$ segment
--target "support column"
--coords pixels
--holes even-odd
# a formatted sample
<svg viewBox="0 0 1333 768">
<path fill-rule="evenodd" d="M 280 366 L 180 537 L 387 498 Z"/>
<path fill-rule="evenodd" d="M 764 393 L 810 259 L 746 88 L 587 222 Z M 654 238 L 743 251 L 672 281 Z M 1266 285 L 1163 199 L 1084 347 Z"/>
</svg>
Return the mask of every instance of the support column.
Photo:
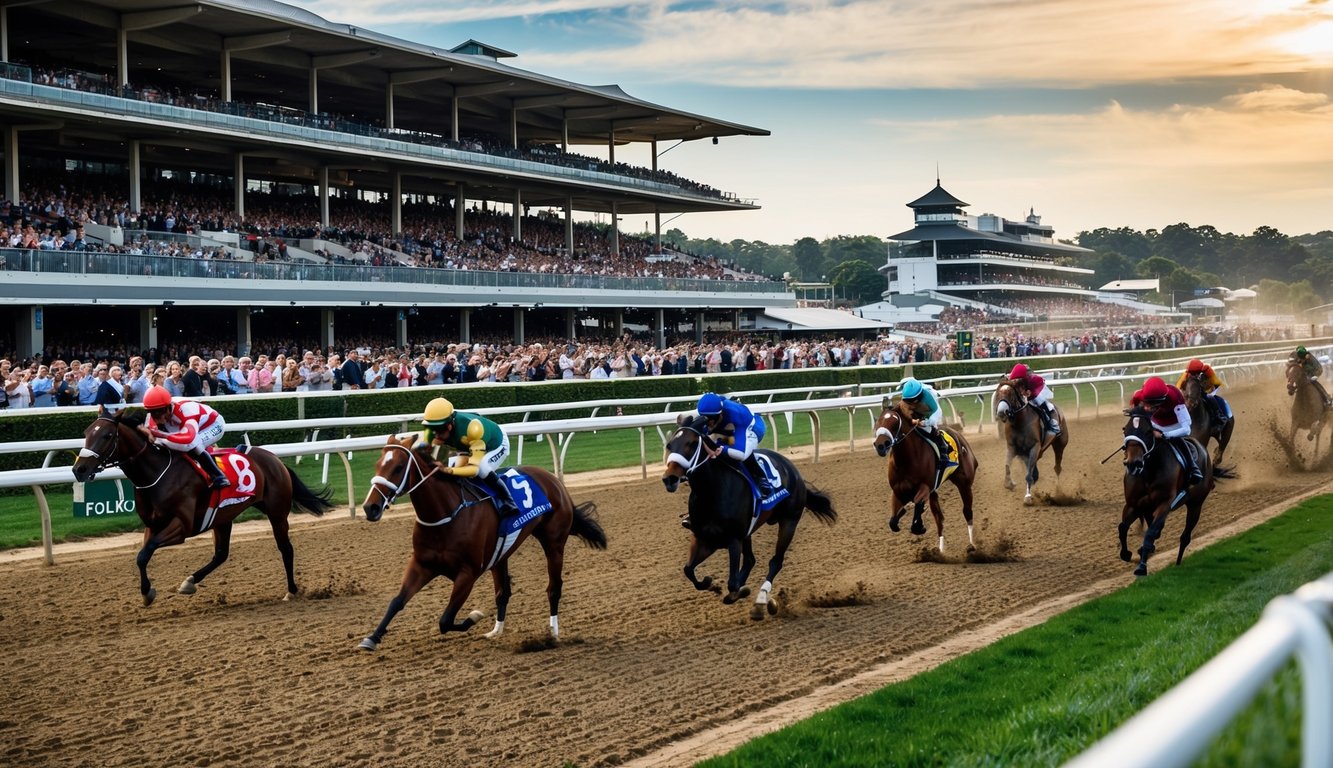
<svg viewBox="0 0 1333 768">
<path fill-rule="evenodd" d="M 142 174 L 141 167 L 141 142 L 136 139 L 129 142 L 128 170 L 129 180 L 129 205 L 131 210 L 136 212 L 142 210 L 141 178 Z"/>
<path fill-rule="evenodd" d="M 655 233 L 655 253 L 660 254 L 662 253 L 661 223 L 661 216 L 660 211 L 656 210 L 654 211 Z"/>
<path fill-rule="evenodd" d="M 402 221 L 402 171 L 394 171 L 392 177 L 391 222 L 392 233 L 395 237 L 403 232 Z"/>
<path fill-rule="evenodd" d="M 615 162 L 615 131 L 613 127 L 609 133 L 608 156 L 609 163 L 614 164 Z"/>
<path fill-rule="evenodd" d="M 569 127 L 567 114 L 567 110 L 562 110 L 562 116 L 561 120 L 562 126 L 562 138 L 561 149 L 563 153 L 567 153 L 569 146 Z"/>
<path fill-rule="evenodd" d="M 614 335 L 618 339 L 624 334 L 624 313 L 622 309 L 615 309 L 612 317 Z"/>
<path fill-rule="evenodd" d="M 571 307 L 565 309 L 565 334 L 566 338 L 572 341 L 576 338 L 577 326 L 577 318 L 575 309 Z"/>
<path fill-rule="evenodd" d="M 513 343 L 517 345 L 521 345 L 525 343 L 524 338 L 525 312 L 527 311 L 522 307 L 514 307 L 514 338 Z"/>
<path fill-rule="evenodd" d="M 661 307 L 655 310 L 655 346 L 659 351 L 665 349 L 666 345 L 665 322 L 665 311 Z"/>
<path fill-rule="evenodd" d="M 139 309 L 139 348 L 141 352 L 158 347 L 158 329 L 157 307 L 147 307 Z"/>
<path fill-rule="evenodd" d="M 464 239 L 465 234 L 464 230 L 465 226 L 464 216 L 465 210 L 465 186 L 460 182 L 457 186 L 457 190 L 455 200 L 455 219 L 456 239 L 460 241 Z"/>
<path fill-rule="evenodd" d="M 470 328 L 470 320 L 472 309 L 467 307 L 460 309 L 459 329 L 458 333 L 460 341 L 464 343 L 471 343 Z"/>
<path fill-rule="evenodd" d="M 321 229 L 325 230 L 329 228 L 331 219 L 330 210 L 330 191 L 329 187 L 330 179 L 330 168 L 326 165 L 322 165 L 319 171 L 319 183 L 320 217 Z"/>
<path fill-rule="evenodd" d="M 19 129 L 10 126 L 5 132 L 5 189 L 8 201 L 17 201 L 21 199 L 20 191 L 19 150 Z"/>
<path fill-rule="evenodd" d="M 391 75 L 386 86 L 385 123 L 385 127 L 391 130 L 395 128 L 394 119 L 394 84 Z"/>
<path fill-rule="evenodd" d="M 235 158 L 234 181 L 234 208 L 237 215 L 243 222 L 245 218 L 245 212 L 244 197 L 246 189 L 246 184 L 244 166 L 244 153 L 236 153 Z"/>
<path fill-rule="evenodd" d="M 322 344 L 326 349 L 334 347 L 335 342 L 335 315 L 333 309 L 322 309 L 320 312 L 320 331 Z"/>
<path fill-rule="evenodd" d="M 510 122 L 511 136 L 511 146 L 515 149 L 519 148 L 518 129 L 518 110 L 511 98 Z"/>
<path fill-rule="evenodd" d="M 574 252 L 574 239 L 572 213 L 573 209 L 573 198 L 571 196 L 566 198 L 565 213 L 565 245 L 567 255 L 572 256 Z"/>
<path fill-rule="evenodd" d="M 456 93 L 451 98 L 451 107 L 452 111 L 451 120 L 451 138 L 454 143 L 458 142 L 460 134 L 459 127 L 459 98 Z"/>
<path fill-rule="evenodd" d="M 127 54 L 128 41 L 127 30 L 123 28 L 117 29 L 117 73 L 118 79 L 117 86 L 118 90 L 128 84 L 128 52 Z"/>
<path fill-rule="evenodd" d="M 615 201 L 611 201 L 611 226 L 610 230 L 611 244 L 611 251 L 614 256 L 620 256 L 619 231 L 618 205 Z"/>
<path fill-rule="evenodd" d="M 8 6 L 0 6 L 0 61 L 7 63 L 9 62 L 8 27 Z"/>
<path fill-rule="evenodd" d="M 704 337 L 705 312 L 699 309 L 695 314 L 694 331 L 695 329 L 695 343 L 699 344 L 703 343 Z"/>
<path fill-rule="evenodd" d="M 236 324 L 237 332 L 236 345 L 238 352 L 238 356 L 249 356 L 252 348 L 251 307 L 237 307 L 236 312 Z"/>
<path fill-rule="evenodd" d="M 44 308 L 40 306 L 29 306 L 21 309 L 15 323 L 15 339 L 19 358 L 32 357 L 44 350 Z"/>
<path fill-rule="evenodd" d="M 740 327 L 741 313 L 740 309 L 732 310 L 732 331 L 739 331 Z"/>
<path fill-rule="evenodd" d="M 515 241 L 522 241 L 522 228 L 523 198 L 521 189 L 516 189 L 514 194 L 513 211 L 513 237 Z"/>
<path fill-rule="evenodd" d="M 395 344 L 400 348 L 404 348 L 408 346 L 408 332 L 407 309 L 399 309 L 395 327 Z"/>
<path fill-rule="evenodd" d="M 226 49 L 224 44 L 224 48 L 221 52 L 220 71 L 220 89 L 222 101 L 229 104 L 232 100 L 231 56 L 231 51 Z"/>
<path fill-rule="evenodd" d="M 309 71 L 309 104 L 308 109 L 309 113 L 313 115 L 318 114 L 318 69 L 312 66 Z"/>
</svg>

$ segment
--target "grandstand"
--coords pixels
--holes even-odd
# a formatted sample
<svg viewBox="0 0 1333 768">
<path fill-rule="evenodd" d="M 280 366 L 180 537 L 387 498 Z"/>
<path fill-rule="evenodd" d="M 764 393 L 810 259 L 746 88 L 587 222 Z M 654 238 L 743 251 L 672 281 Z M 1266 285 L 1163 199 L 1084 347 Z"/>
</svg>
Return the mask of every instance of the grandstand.
<svg viewBox="0 0 1333 768">
<path fill-rule="evenodd" d="M 521 341 L 528 325 L 572 336 L 588 318 L 617 335 L 628 314 L 663 336 L 720 322 L 738 327 L 768 307 L 796 306 L 784 283 L 662 247 L 662 214 L 753 210 L 757 203 L 658 168 L 659 143 L 768 135 L 761 129 L 646 102 L 615 86 L 587 86 L 510 66 L 508 52 L 470 39 L 449 51 L 334 22 L 285 3 L 218 0 L 181 5 L 128 0 L 55 0 L 0 8 L 0 114 L 4 127 L 4 233 L 0 261 L 7 284 L 0 316 L 21 355 L 42 349 L 43 334 L 85 328 L 159 347 L 159 319 L 234 333 L 240 349 L 270 328 L 306 323 L 331 347 L 340 334 L 386 328 L 405 341 L 410 323 L 467 341 L 475 327 L 504 328 Z M 617 230 L 621 214 L 653 214 L 658 226 L 650 238 L 628 237 Z M 616 148 L 634 141 L 651 147 L 650 168 L 616 162 Z M 578 146 L 604 146 L 606 159 L 579 154 Z"/>
</svg>

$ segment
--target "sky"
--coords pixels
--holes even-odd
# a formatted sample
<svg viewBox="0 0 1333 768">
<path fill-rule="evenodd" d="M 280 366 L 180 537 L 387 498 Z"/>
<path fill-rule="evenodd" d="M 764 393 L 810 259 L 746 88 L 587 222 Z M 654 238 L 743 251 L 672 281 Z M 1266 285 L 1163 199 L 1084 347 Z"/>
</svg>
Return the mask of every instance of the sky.
<svg viewBox="0 0 1333 768">
<path fill-rule="evenodd" d="M 913 226 L 906 203 L 931 190 L 937 178 L 976 215 L 990 213 L 1017 220 L 1033 210 L 1065 240 L 1097 227 L 1161 228 L 1181 222 L 1244 235 L 1266 225 L 1293 235 L 1333 229 L 1333 0 L 705 0 L 628 2 L 624 0 L 296 0 L 324 18 L 448 49 L 470 38 L 519 54 L 506 64 L 588 85 L 618 84 L 634 97 L 669 107 L 768 130 L 773 135 L 659 145 L 659 167 L 757 202 L 761 210 L 714 214 L 688 213 L 663 224 L 693 237 L 791 243 L 804 236 L 891 235 Z M 616 160 L 651 165 L 648 147 L 621 147 Z M 626 215 L 622 230 L 641 233 L 649 220 Z"/>
</svg>

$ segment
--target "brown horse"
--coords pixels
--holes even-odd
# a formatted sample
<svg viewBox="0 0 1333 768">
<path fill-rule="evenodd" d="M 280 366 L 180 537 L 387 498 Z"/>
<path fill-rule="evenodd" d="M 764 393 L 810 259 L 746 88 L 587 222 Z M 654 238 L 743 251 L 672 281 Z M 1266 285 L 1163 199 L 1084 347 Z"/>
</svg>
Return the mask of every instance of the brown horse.
<svg viewBox="0 0 1333 768">
<path fill-rule="evenodd" d="M 184 580 L 177 592 L 192 595 L 198 583 L 228 559 L 233 520 L 251 506 L 262 510 L 268 519 L 283 560 L 287 583 L 287 600 L 298 592 L 293 570 L 293 550 L 289 535 L 288 515 L 294 506 L 317 516 L 332 508 L 329 489 L 317 494 L 309 489 L 277 456 L 259 447 L 227 454 L 225 460 L 235 471 L 238 491 L 253 490 L 252 495 L 231 505 L 214 508 L 217 498 L 199 469 L 182 454 L 156 445 L 142 428 L 142 414 L 123 411 L 117 416 L 100 416 L 85 430 L 85 445 L 72 468 L 76 481 L 88 482 L 103 468 L 118 465 L 135 487 L 136 511 L 145 525 L 144 544 L 137 557 L 144 606 L 151 605 L 157 595 L 147 575 L 147 565 L 158 548 L 178 544 L 211 528 L 214 538 L 214 557 L 203 567 Z"/>
<path fill-rule="evenodd" d="M 1035 411 L 1041 406 L 1033 405 L 1021 396 L 1014 382 L 1006 379 L 998 385 L 992 399 L 996 422 L 1002 426 L 1002 434 L 1008 450 L 1005 466 L 1005 487 L 1011 491 L 1016 487 L 1011 475 L 1011 465 L 1016 457 L 1022 457 L 1026 467 L 1026 486 L 1024 504 L 1029 506 L 1035 503 L 1032 490 L 1039 477 L 1038 463 L 1044 452 L 1043 443 L 1044 433 L 1042 416 Z M 1054 469 L 1058 480 L 1062 470 L 1062 457 L 1069 440 L 1069 433 L 1064 413 L 1057 408 L 1055 413 L 1062 432 L 1049 443 L 1055 457 Z"/>
<path fill-rule="evenodd" d="M 1217 450 L 1213 460 L 1214 464 L 1221 464 L 1235 425 L 1234 418 L 1226 421 L 1225 426 L 1206 401 L 1206 396 L 1201 373 L 1188 376 L 1181 391 L 1185 398 L 1192 422 L 1191 436 L 1207 449 L 1210 439 L 1217 441 Z"/>
<path fill-rule="evenodd" d="M 1178 460 L 1171 443 L 1154 430 L 1150 412 L 1139 405 L 1124 412 L 1129 418 L 1123 429 L 1124 474 L 1123 481 L 1124 505 L 1118 529 L 1121 559 L 1129 563 L 1133 558 L 1127 546 L 1127 531 L 1135 520 L 1142 520 L 1146 526 L 1143 543 L 1139 550 L 1140 562 L 1134 573 L 1138 576 L 1146 576 L 1148 560 L 1155 550 L 1155 543 L 1162 533 L 1168 514 L 1183 503 L 1188 509 L 1176 561 L 1180 564 L 1206 499 L 1215 486 L 1215 480 L 1234 476 L 1227 469 L 1213 465 L 1206 449 L 1191 437 L 1182 438 L 1179 443 L 1192 451 L 1203 476 L 1203 482 L 1189 486 L 1189 473 Z"/>
<path fill-rule="evenodd" d="M 474 610 L 461 623 L 455 620 L 478 578 L 491 569 L 495 585 L 496 624 L 486 637 L 501 635 L 512 588 L 507 560 L 530 534 L 540 542 L 546 555 L 548 578 L 549 626 L 552 637 L 559 637 L 558 609 L 562 591 L 565 544 L 571 532 L 593 548 L 606 549 L 606 535 L 594 517 L 596 506 L 590 501 L 576 506 L 564 486 L 553 475 L 543 469 L 527 466 L 518 468 L 536 483 L 549 501 L 549 509 L 522 511 L 513 530 L 505 534 L 493 500 L 474 483 L 440 472 L 427 449 L 413 450 L 417 435 L 391 436 L 381 454 L 363 510 L 368 521 L 378 521 L 387 507 L 405 493 L 410 497 L 416 518 L 412 539 L 412 553 L 399 591 L 375 631 L 359 643 L 360 649 L 377 650 L 392 619 L 418 591 L 439 575 L 449 578 L 454 584 L 445 610 L 439 621 L 439 632 L 467 631 L 485 615 Z"/>
<path fill-rule="evenodd" d="M 1298 429 L 1308 430 L 1307 440 L 1314 442 L 1314 455 L 1318 455 L 1319 436 L 1328 418 L 1329 410 L 1324 407 L 1323 400 L 1317 388 L 1305 372 L 1300 362 L 1290 361 L 1286 369 L 1287 390 L 1289 395 L 1293 397 L 1290 432 L 1288 442 L 1293 444 Z"/>
<path fill-rule="evenodd" d="M 910 530 L 914 535 L 925 535 L 926 529 L 922 517 L 925 504 L 928 500 L 936 525 L 939 552 L 945 549 L 943 529 L 944 519 L 938 496 L 936 455 L 932 440 L 914 426 L 913 416 L 902 401 L 890 408 L 886 399 L 884 409 L 876 424 L 875 448 L 879 455 L 888 457 L 888 478 L 894 506 L 889 528 L 894 532 L 900 531 L 899 522 L 909 506 L 913 506 L 914 514 Z M 958 447 L 958 466 L 947 479 L 956 486 L 962 501 L 962 511 L 967 524 L 970 551 L 975 548 L 973 520 L 973 485 L 979 463 L 967 440 L 959 431 L 942 427 Z"/>
<path fill-rule="evenodd" d="M 666 464 L 662 478 L 666 492 L 675 493 L 683 480 L 690 484 L 688 508 L 693 536 L 684 575 L 698 591 L 713 589 L 713 577 L 696 578 L 696 567 L 718 550 L 726 550 L 729 556 L 729 574 L 723 602 L 729 605 L 749 595 L 748 578 L 756 561 L 750 537 L 762 525 L 777 525 L 777 542 L 767 573 L 751 611 L 751 619 L 758 620 L 777 613 L 778 605 L 770 593 L 805 509 L 809 509 L 820 521 L 832 525 L 838 518 L 830 498 L 803 479 L 796 467 L 782 454 L 760 449 L 756 451 L 772 464 L 774 486 L 784 488 L 789 495 L 756 515 L 753 492 L 739 464 L 725 457 L 710 458 L 707 449 L 718 444 L 710 437 L 705 417 L 680 416 L 677 429 L 665 446 Z"/>
</svg>

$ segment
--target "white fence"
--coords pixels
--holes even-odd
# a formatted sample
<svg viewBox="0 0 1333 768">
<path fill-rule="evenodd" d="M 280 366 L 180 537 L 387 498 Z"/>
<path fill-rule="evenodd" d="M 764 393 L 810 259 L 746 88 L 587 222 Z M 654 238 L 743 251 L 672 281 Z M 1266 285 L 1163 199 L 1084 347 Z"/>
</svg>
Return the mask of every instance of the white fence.
<svg viewBox="0 0 1333 768">
<path fill-rule="evenodd" d="M 1194 763 L 1217 735 L 1294 656 L 1299 662 L 1302 693 L 1302 764 L 1304 768 L 1333 767 L 1333 654 L 1328 624 L 1333 608 L 1333 573 L 1269 603 L 1260 621 L 1205 665 L 1081 755 L 1068 763 L 1068 768 L 1180 768 Z"/>
</svg>

